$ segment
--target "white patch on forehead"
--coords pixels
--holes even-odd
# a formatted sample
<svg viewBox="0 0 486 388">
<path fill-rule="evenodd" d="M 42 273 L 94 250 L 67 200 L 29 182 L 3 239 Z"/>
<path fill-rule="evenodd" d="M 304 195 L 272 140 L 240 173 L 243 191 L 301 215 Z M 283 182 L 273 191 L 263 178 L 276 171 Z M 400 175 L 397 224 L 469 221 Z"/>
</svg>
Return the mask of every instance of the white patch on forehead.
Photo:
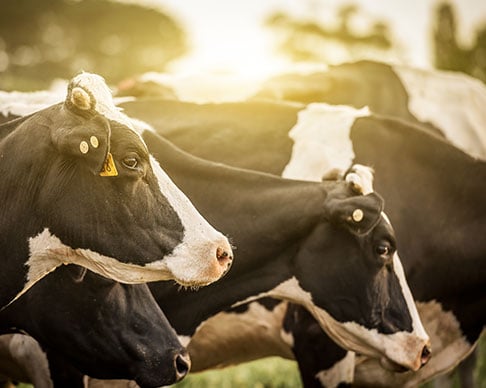
<svg viewBox="0 0 486 388">
<path fill-rule="evenodd" d="M 360 194 L 365 195 L 372 193 L 374 191 L 373 187 L 374 173 L 373 169 L 370 167 L 358 164 L 354 164 L 350 169 L 350 171 L 346 174 L 345 179 L 346 182 L 350 183 L 354 191 Z"/>
<path fill-rule="evenodd" d="M 282 176 L 291 179 L 302 179 L 314 181 L 321 181 L 323 176 L 330 170 L 335 169 L 346 170 L 351 164 L 354 158 L 354 153 L 350 137 L 350 130 L 355 120 L 359 117 L 363 117 L 371 115 L 367 107 L 358 110 L 347 106 L 334 106 L 322 103 L 314 103 L 309 105 L 303 110 L 299 112 L 297 124 L 289 131 L 289 136 L 294 142 L 291 159 L 283 171 Z"/>
<path fill-rule="evenodd" d="M 394 271 L 399 281 L 403 296 L 404 296 L 408 309 L 412 319 L 412 323 L 413 331 L 417 336 L 424 339 L 424 341 L 429 341 L 429 337 L 424 328 L 416 307 L 415 301 L 413 297 L 405 277 L 405 275 L 402 264 L 397 252 L 393 256 L 393 265 Z"/>
<path fill-rule="evenodd" d="M 189 200 L 162 169 L 156 159 L 150 155 L 150 162 L 159 184 L 160 190 L 167 199 L 181 221 L 184 228 L 184 237 L 182 242 L 176 247 L 172 253 L 164 258 L 165 265 L 176 278 L 179 283 L 187 285 L 206 285 L 218 279 L 224 271 L 216 260 L 216 251 L 219 247 L 232 255 L 232 251 L 228 240 L 208 223 Z M 156 267 L 158 262 L 146 264 L 147 268 Z"/>
<path fill-rule="evenodd" d="M 458 72 L 430 71 L 402 66 L 393 66 L 393 69 L 403 84 L 409 96 L 409 110 L 419 121 L 430 122 L 443 131 L 446 138 L 453 144 L 467 153 L 477 158 L 486 159 L 486 109 L 486 86 L 479 80 Z"/>
<path fill-rule="evenodd" d="M 471 353 L 474 348 L 465 338 L 460 328 L 460 324 L 452 313 L 444 311 L 439 303 L 433 301 L 426 303 L 417 303 L 417 308 L 425 327 L 431 338 L 432 356 L 428 363 L 419 370 L 413 373 L 396 373 L 383 369 L 379 363 L 375 360 L 366 358 L 357 364 L 355 372 L 355 384 L 362 386 L 396 386 L 412 388 L 420 385 L 439 375 L 452 370 Z"/>
<path fill-rule="evenodd" d="M 341 383 L 351 384 L 354 380 L 355 354 L 354 352 L 348 351 L 345 357 L 341 360 L 336 363 L 329 369 L 318 372 L 315 377 L 320 381 L 323 387 L 330 388 L 336 388 Z"/>
<path fill-rule="evenodd" d="M 72 87 L 78 86 L 91 93 L 94 98 L 95 98 L 96 102 L 94 109 L 100 114 L 111 120 L 116 121 L 124 125 L 133 130 L 133 126 L 129 118 L 121 112 L 120 108 L 116 107 L 114 103 L 112 93 L 102 77 L 96 74 L 88 73 L 81 73 L 72 79 L 70 83 Z"/>
</svg>

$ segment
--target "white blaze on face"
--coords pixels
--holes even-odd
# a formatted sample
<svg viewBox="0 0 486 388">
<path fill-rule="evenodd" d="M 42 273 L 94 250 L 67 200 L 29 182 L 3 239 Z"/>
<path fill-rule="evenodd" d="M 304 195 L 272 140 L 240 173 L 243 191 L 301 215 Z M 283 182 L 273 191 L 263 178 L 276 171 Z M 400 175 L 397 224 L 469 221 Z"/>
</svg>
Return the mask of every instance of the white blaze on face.
<svg viewBox="0 0 486 388">
<path fill-rule="evenodd" d="M 102 77 L 96 74 L 88 73 L 81 73 L 72 79 L 70 83 L 73 87 L 78 86 L 85 90 L 90 92 L 95 99 L 95 103 L 94 110 L 108 119 L 118 122 L 133 130 L 134 129 L 130 119 L 126 115 L 121 112 L 120 108 L 116 107 L 114 103 L 112 93 Z"/>
<path fill-rule="evenodd" d="M 158 265 L 167 269 L 173 278 L 183 285 L 206 285 L 218 279 L 223 275 L 228 266 L 219 263 L 217 257 L 217 249 L 223 250 L 232 256 L 232 252 L 229 242 L 226 237 L 216 230 L 200 215 L 186 196 L 176 186 L 162 169 L 157 161 L 151 156 L 151 166 L 158 179 L 160 190 L 166 197 L 180 219 L 184 228 L 184 239 L 174 250 L 171 254 L 156 262 L 150 263 L 145 267 L 157 269 Z"/>
<path fill-rule="evenodd" d="M 402 66 L 393 66 L 393 69 L 403 84 L 409 96 L 409 111 L 420 121 L 431 123 L 444 132 L 445 137 L 453 144 L 476 158 L 486 159 L 486 109 L 486 86 L 479 80 L 458 72 L 430 71 Z"/>
<path fill-rule="evenodd" d="M 354 154 L 350 136 L 350 130 L 356 118 L 369 116 L 369 109 L 366 107 L 359 110 L 345 106 L 334 106 L 322 103 L 314 103 L 309 105 L 298 114 L 298 121 L 288 134 L 294 142 L 291 159 L 281 175 L 286 178 L 320 181 L 327 172 L 335 168 L 345 170 L 350 166 L 354 158 Z"/>
<path fill-rule="evenodd" d="M 258 297 L 269 296 L 281 299 L 285 299 L 302 305 L 307 308 L 330 337 L 342 347 L 375 358 L 382 358 L 406 367 L 412 370 L 418 370 L 421 365 L 422 350 L 429 341 L 428 336 L 423 336 L 420 330 L 416 328 L 415 323 L 413 332 L 399 332 L 387 335 L 379 333 L 376 329 L 369 329 L 354 322 L 340 322 L 336 320 L 328 313 L 313 303 L 311 294 L 301 288 L 296 278 L 292 277 L 272 290 Z"/>
</svg>

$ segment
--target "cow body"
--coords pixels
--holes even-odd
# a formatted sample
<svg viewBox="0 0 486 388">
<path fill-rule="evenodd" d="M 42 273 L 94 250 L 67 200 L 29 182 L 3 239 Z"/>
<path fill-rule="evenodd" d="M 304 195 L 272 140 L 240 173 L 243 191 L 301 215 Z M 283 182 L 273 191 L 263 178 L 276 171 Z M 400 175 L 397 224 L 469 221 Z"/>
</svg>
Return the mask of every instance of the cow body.
<svg viewBox="0 0 486 388">
<path fill-rule="evenodd" d="M 437 336 L 435 352 L 444 351 L 444 357 L 433 357 L 430 365 L 413 374 L 391 375 L 398 381 L 422 381 L 451 368 L 467 355 L 482 330 L 485 321 L 484 294 L 480 291 L 484 285 L 484 245 L 481 240 L 470 245 L 470 236 L 483 234 L 485 216 L 481 198 L 484 188 L 484 162 L 478 161 L 463 153 L 428 131 L 404 121 L 376 116 L 366 116 L 361 113 L 354 116 L 342 139 L 348 139 L 344 160 L 371 165 L 375 171 L 377 188 L 387 197 L 387 210 L 400 238 L 400 247 L 403 251 L 405 268 L 415 299 L 425 303 L 437 301 L 452 331 L 451 337 L 441 345 Z M 314 134 L 321 130 L 321 140 L 306 134 L 299 140 L 300 108 L 294 104 L 276 106 L 269 102 L 251 102 L 238 104 L 200 105 L 192 113 L 183 111 L 191 105 L 179 102 L 178 109 L 165 109 L 165 103 L 145 101 L 125 104 L 128 113 L 151 122 L 159 131 L 187 151 L 220 162 L 229 160 L 232 164 L 280 174 L 287 170 L 289 177 L 320 180 L 324 173 L 333 166 L 326 157 L 326 140 L 334 140 L 327 133 L 326 121 L 316 118 Z M 252 106 L 263 105 L 267 107 L 261 112 L 268 112 L 268 116 L 255 116 L 255 120 L 245 121 L 240 113 L 254 110 Z M 228 147 L 227 138 L 239 146 L 239 153 L 229 158 L 221 151 Z M 263 151 L 257 146 L 244 149 L 247 144 L 257 143 L 263 139 L 268 139 L 264 144 L 269 146 Z M 384 375 L 377 372 L 369 383 L 376 384 Z M 278 110 L 283 112 L 271 125 L 272 113 Z M 288 134 L 293 127 L 294 146 Z M 454 347 L 455 357 L 445 356 Z M 357 373 L 356 377 L 365 382 L 364 374 Z M 302 351 L 297 357 L 310 357 Z M 425 328 L 435 329 L 433 323 Z M 430 305 L 436 312 L 438 305 Z M 307 152 L 294 154 L 299 149 Z M 270 139 L 278 139 L 274 145 Z M 329 162 L 320 163 L 323 158 Z"/>
</svg>

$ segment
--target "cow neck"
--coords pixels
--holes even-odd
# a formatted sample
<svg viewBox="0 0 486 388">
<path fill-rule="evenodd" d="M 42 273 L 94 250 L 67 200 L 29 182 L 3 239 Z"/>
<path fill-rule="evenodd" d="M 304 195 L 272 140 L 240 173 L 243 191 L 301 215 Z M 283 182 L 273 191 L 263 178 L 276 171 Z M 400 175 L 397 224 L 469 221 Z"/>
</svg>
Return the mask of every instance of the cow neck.
<svg viewBox="0 0 486 388">
<path fill-rule="evenodd" d="M 44 179 L 42 172 L 48 171 L 48 168 L 44 169 L 34 165 L 29 162 L 21 163 L 17 156 L 27 152 L 43 152 L 38 144 L 42 144 L 40 137 L 49 136 L 49 132 L 45 130 L 46 123 L 42 116 L 36 115 L 37 134 L 35 138 L 26 133 L 22 124 L 27 121 L 29 117 L 21 118 L 0 126 L 0 174 L 1 178 L 0 191 L 0 202 L 10 204 L 0 208 L 0 251 L 9 252 L 8 256 L 0 252 L 0 260 L 4 271 L 0 271 L 0 282 L 2 289 L 2 293 L 0 297 L 0 309 L 13 299 L 23 287 L 27 270 L 23 261 L 29 254 L 28 237 L 38 234 L 43 228 L 36 221 L 35 198 L 37 194 L 36 189 Z M 36 147 L 32 147 L 32 141 L 37 141 Z"/>
<path fill-rule="evenodd" d="M 159 295 L 163 309 L 169 316 L 189 314 L 186 322 L 194 316 L 193 324 L 197 326 L 203 317 L 208 317 L 246 298 L 272 289 L 292 276 L 292 258 L 297 250 L 299 242 L 322 220 L 327 192 L 324 184 L 285 180 L 275 176 L 228 167 L 193 157 L 181 151 L 159 136 L 146 131 L 144 138 L 150 151 L 159 161 L 171 178 L 191 200 L 204 217 L 229 237 L 236 248 L 233 266 L 227 275 L 221 280 L 196 292 L 178 292 L 176 287 L 168 287 L 163 283 L 154 287 L 154 292 Z M 183 305 L 191 308 L 181 309 Z"/>
<path fill-rule="evenodd" d="M 470 157 L 438 137 L 410 124 L 396 120 L 375 117 L 358 119 L 352 131 L 351 136 L 356 157 L 355 162 L 371 164 L 376 172 L 375 187 L 387 200 L 386 210 L 394 226 L 399 244 L 400 256 L 407 274 L 407 278 L 417 300 L 425 301 L 442 296 L 441 302 L 447 306 L 458 305 L 458 298 L 471 301 L 481 295 L 478 291 L 486 281 L 486 271 L 479 270 L 486 251 L 486 239 L 471 237 L 484 235 L 486 228 L 486 207 L 482 206 L 486 187 L 486 163 Z M 380 153 L 376 148 L 376 144 L 381 144 Z M 417 235 L 421 242 L 417 243 Z"/>
</svg>

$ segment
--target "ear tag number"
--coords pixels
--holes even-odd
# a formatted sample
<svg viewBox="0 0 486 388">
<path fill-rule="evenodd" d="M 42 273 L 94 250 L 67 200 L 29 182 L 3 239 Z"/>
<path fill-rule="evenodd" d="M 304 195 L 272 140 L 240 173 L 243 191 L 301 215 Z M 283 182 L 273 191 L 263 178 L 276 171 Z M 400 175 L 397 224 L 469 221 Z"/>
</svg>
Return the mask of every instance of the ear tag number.
<svg viewBox="0 0 486 388">
<path fill-rule="evenodd" d="M 111 153 L 108 153 L 107 157 L 103 165 L 103 167 L 99 175 L 102 176 L 117 176 L 118 172 L 114 163 L 114 161 Z"/>
</svg>

